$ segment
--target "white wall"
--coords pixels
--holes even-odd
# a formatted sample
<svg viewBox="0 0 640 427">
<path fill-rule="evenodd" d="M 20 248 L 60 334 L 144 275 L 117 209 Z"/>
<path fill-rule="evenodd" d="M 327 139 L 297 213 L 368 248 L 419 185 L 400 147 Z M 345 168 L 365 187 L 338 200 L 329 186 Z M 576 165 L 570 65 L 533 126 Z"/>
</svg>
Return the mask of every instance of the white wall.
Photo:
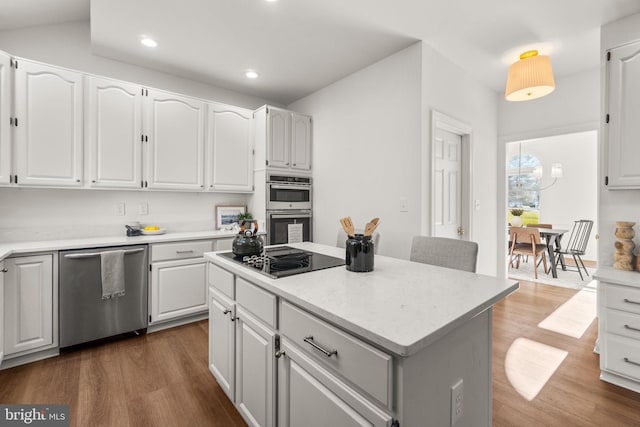
<svg viewBox="0 0 640 427">
<path fill-rule="evenodd" d="M 424 217 L 430 224 L 431 164 L 429 153 L 431 141 L 430 128 L 431 111 L 435 109 L 472 127 L 472 181 L 471 196 L 473 200 L 478 202 L 478 209 L 472 208 L 471 217 L 471 227 L 469 239 L 479 243 L 478 273 L 496 275 L 496 254 L 497 230 L 495 221 L 497 205 L 495 189 L 497 177 L 497 152 L 498 94 L 479 83 L 471 76 L 426 44 L 422 44 L 423 104 L 422 108 L 423 126 L 423 169 L 426 173 L 423 177 L 425 199 L 423 201 Z"/>
<path fill-rule="evenodd" d="M 543 167 L 542 188 L 549 185 L 554 181 L 550 176 L 552 163 L 561 163 L 563 167 L 563 178 L 559 178 L 555 184 L 540 193 L 539 223 L 550 223 L 556 228 L 571 229 L 574 220 L 583 219 L 595 220 L 594 230 L 597 230 L 597 192 L 593 190 L 597 187 L 597 168 L 598 160 L 597 131 L 582 132 L 523 141 L 522 146 L 522 154 L 526 153 L 536 156 L 540 161 Z M 597 244 L 594 231 L 592 231 L 584 259 L 597 260 Z M 518 154 L 518 143 L 509 143 L 507 149 L 507 161 Z"/>
<path fill-rule="evenodd" d="M 124 234 L 124 224 L 131 220 L 138 220 L 145 223 L 157 223 L 175 232 L 215 229 L 214 209 L 215 205 L 234 204 L 247 204 L 248 195 L 204 194 L 169 192 L 70 190 L 15 188 L 0 188 L 0 241 L 33 240 L 102 235 Z M 92 55 L 88 21 L 67 24 L 20 29 L 0 32 L 0 49 L 14 55 L 86 72 L 137 83 L 162 89 L 255 109 L 269 101 L 211 86 L 168 74 Z M 145 217 L 137 215 L 140 201 L 149 202 L 150 215 Z M 116 202 L 127 202 L 127 216 L 115 216 Z"/>
<path fill-rule="evenodd" d="M 313 115 L 314 237 L 315 242 L 335 245 L 340 226 L 339 218 L 350 215 L 357 228 L 363 228 L 366 222 L 375 217 L 380 217 L 380 240 L 378 253 L 408 259 L 412 236 L 420 233 L 421 77 L 421 44 L 415 44 L 310 95 L 292 104 L 288 108 Z M 403 196 L 409 200 L 409 212 L 399 212 L 399 200 Z"/>
</svg>

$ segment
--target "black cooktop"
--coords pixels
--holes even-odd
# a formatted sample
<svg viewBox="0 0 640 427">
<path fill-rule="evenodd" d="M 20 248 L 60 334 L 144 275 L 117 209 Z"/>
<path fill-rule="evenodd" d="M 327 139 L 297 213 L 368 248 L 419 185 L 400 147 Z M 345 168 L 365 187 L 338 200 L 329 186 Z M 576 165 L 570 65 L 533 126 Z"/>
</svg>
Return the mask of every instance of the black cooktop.
<svg viewBox="0 0 640 427">
<path fill-rule="evenodd" d="M 232 260 L 247 267 L 258 271 L 272 278 L 279 278 L 302 273 L 345 265 L 344 259 L 325 255 L 318 253 L 302 250 L 287 246 L 282 246 L 278 247 L 266 248 L 261 255 L 245 256 L 235 256 L 231 251 L 217 254 Z"/>
</svg>

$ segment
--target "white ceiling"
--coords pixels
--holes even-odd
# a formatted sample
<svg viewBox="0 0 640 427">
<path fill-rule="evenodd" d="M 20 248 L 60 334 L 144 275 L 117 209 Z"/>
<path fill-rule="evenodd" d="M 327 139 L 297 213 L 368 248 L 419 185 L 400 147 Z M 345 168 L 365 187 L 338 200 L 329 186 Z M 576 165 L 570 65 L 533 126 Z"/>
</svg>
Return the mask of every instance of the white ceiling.
<svg viewBox="0 0 640 427">
<path fill-rule="evenodd" d="M 640 11 L 639 0 L 371 0 L 282 0 L 272 3 L 260 0 L 92 0 L 90 13 L 92 46 L 96 54 L 169 72 L 286 104 L 321 88 L 418 40 L 423 40 L 492 89 L 502 93 L 508 65 L 523 51 L 534 47 L 551 56 L 556 78 L 597 67 L 599 63 L 599 27 L 603 24 Z M 88 19 L 89 15 L 89 0 L 0 0 L 0 29 Z M 154 49 L 145 48 L 138 42 L 142 34 L 154 37 L 160 45 Z M 251 67 L 260 73 L 260 79 L 247 80 L 242 73 Z"/>
</svg>

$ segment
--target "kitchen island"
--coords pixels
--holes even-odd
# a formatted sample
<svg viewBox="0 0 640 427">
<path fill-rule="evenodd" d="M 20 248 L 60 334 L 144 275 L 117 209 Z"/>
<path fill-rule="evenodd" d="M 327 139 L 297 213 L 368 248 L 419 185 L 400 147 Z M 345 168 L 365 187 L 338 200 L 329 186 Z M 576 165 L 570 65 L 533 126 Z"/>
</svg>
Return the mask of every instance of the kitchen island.
<svg viewBox="0 0 640 427">
<path fill-rule="evenodd" d="M 515 282 L 381 256 L 375 257 L 375 271 L 358 274 L 338 267 L 275 279 L 214 253 L 204 255 L 210 262 L 210 370 L 250 425 L 307 426 L 335 425 L 416 426 L 491 426 L 491 307 L 519 287 Z M 342 258 L 345 250 L 307 242 L 289 246 Z"/>
</svg>

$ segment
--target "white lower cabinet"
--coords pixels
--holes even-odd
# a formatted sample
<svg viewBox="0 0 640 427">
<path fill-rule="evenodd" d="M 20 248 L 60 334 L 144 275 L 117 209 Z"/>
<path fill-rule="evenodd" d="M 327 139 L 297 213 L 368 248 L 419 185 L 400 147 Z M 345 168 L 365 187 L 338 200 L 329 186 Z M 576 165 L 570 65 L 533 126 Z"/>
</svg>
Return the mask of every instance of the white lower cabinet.
<svg viewBox="0 0 640 427">
<path fill-rule="evenodd" d="M 4 262 L 0 262 L 0 363 L 1 365 L 4 355 L 4 274 L 9 270 L 5 270 L 4 266 Z"/>
<path fill-rule="evenodd" d="M 186 317 L 207 311 L 209 306 L 207 292 L 207 262 L 203 257 L 203 253 L 213 250 L 213 240 L 198 240 L 155 244 L 151 245 L 150 303 L 150 325 Z"/>
<path fill-rule="evenodd" d="M 260 322 L 240 306 L 237 309 L 236 332 L 236 406 L 247 423 L 252 426 L 263 426 L 268 427 L 275 426 L 275 368 L 276 360 L 274 356 L 276 333 L 270 328 Z"/>
<path fill-rule="evenodd" d="M 281 348 L 282 356 L 279 363 L 278 392 L 278 413 L 279 427 L 288 427 L 303 426 L 307 427 L 340 426 L 346 427 L 353 426 L 391 426 L 393 422 L 392 417 L 378 408 L 332 373 L 313 360 L 303 352 L 289 342 L 286 338 L 282 338 Z"/>
<path fill-rule="evenodd" d="M 231 401 L 235 400 L 235 327 L 236 303 L 212 287 L 209 287 L 209 368 L 220 386 L 227 395 Z"/>
<path fill-rule="evenodd" d="M 5 271 L 4 276 L 4 313 L 5 329 L 4 344 L 5 356 L 26 354 L 28 352 L 38 351 L 47 347 L 57 344 L 56 335 L 54 331 L 54 297 L 53 254 L 9 258 L 3 261 Z"/>
</svg>

